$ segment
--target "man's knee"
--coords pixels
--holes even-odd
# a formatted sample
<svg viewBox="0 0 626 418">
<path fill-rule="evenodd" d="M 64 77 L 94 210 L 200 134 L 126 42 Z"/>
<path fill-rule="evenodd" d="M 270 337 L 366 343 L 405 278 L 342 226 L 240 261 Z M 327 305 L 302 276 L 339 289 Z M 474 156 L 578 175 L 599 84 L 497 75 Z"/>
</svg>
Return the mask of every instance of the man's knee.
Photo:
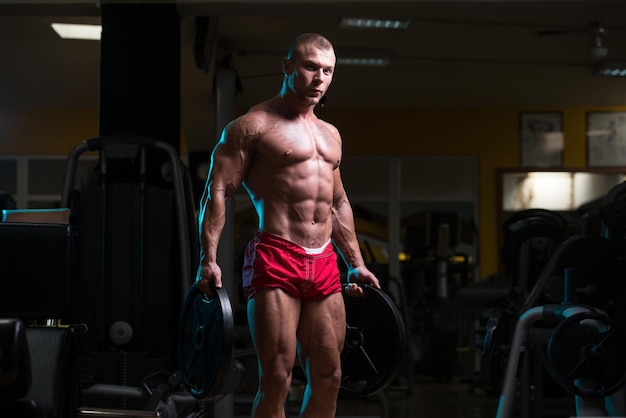
<svg viewBox="0 0 626 418">
<path fill-rule="evenodd" d="M 274 391 L 277 393 L 285 394 L 289 391 L 292 376 L 291 369 L 286 369 L 282 367 L 269 367 L 261 371 L 261 384 L 266 392 L 269 391 Z"/>
<path fill-rule="evenodd" d="M 342 375 L 341 369 L 339 365 L 332 368 L 323 368 L 313 369 L 310 374 L 309 378 L 309 382 L 312 387 L 317 388 L 327 389 L 333 391 L 338 390 L 341 383 Z"/>
</svg>

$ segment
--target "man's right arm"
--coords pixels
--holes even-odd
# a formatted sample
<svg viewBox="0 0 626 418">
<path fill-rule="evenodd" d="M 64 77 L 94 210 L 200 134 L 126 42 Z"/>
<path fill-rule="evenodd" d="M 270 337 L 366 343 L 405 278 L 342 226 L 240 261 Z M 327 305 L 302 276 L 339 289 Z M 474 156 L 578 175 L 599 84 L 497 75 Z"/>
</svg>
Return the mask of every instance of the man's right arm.
<svg viewBox="0 0 626 418">
<path fill-rule="evenodd" d="M 217 263 L 217 249 L 220 237 L 225 224 L 226 214 L 226 201 L 236 190 L 243 180 L 250 163 L 249 142 L 242 133 L 239 121 L 235 121 L 225 128 L 219 141 L 212 152 L 210 168 L 200 205 L 199 222 L 199 230 L 201 245 L 201 275 L 199 279 L 199 289 L 206 293 L 210 293 L 212 287 L 222 288 L 222 281 L 221 270 Z"/>
</svg>

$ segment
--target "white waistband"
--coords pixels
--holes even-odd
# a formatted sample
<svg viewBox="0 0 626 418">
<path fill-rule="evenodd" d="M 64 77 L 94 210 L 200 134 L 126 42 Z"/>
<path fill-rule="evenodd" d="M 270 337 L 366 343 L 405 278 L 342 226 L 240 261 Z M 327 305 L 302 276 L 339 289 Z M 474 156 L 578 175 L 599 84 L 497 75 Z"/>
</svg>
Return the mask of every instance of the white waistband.
<svg viewBox="0 0 626 418">
<path fill-rule="evenodd" d="M 331 241 L 330 237 L 329 240 L 323 245 L 321 247 L 315 248 L 302 247 L 308 255 L 309 254 L 314 255 L 321 254 L 325 249 L 331 242 Z"/>
</svg>

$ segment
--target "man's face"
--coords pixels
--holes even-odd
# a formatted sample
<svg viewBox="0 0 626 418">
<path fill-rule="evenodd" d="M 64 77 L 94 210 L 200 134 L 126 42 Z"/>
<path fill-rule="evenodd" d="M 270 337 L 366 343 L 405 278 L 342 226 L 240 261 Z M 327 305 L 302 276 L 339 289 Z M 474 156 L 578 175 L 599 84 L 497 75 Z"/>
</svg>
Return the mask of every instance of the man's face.
<svg viewBox="0 0 626 418">
<path fill-rule="evenodd" d="M 284 70 L 288 77 L 287 83 L 288 89 L 294 93 L 302 100 L 313 105 L 317 104 L 324 95 L 331 83 L 333 75 L 336 57 L 332 48 L 327 50 L 319 49 L 312 45 L 307 44 L 300 46 L 299 50 L 294 53 L 291 59 L 284 60 Z"/>
</svg>

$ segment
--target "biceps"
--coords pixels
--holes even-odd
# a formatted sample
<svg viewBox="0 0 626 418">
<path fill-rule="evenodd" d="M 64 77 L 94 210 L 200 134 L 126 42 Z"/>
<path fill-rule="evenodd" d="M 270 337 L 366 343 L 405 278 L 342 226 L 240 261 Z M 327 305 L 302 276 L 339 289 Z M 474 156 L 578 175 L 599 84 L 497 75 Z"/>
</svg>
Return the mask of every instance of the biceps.
<svg viewBox="0 0 626 418">
<path fill-rule="evenodd" d="M 243 152 L 229 151 L 227 147 L 220 145 L 215 150 L 212 159 L 211 169 L 209 174 L 210 178 L 211 189 L 215 191 L 219 190 L 224 192 L 226 196 L 232 195 L 242 182 L 247 170 L 247 158 Z"/>
</svg>

